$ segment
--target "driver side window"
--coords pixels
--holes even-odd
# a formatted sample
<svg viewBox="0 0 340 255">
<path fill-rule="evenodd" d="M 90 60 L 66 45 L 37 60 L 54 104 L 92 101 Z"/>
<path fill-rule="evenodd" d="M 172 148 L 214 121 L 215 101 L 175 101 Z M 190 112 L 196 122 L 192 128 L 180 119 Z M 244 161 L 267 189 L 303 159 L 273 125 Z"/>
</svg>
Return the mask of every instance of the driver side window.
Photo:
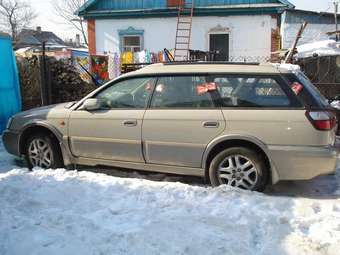
<svg viewBox="0 0 340 255">
<path fill-rule="evenodd" d="M 149 98 L 152 92 L 155 80 L 154 78 L 132 78 L 116 83 L 97 94 L 96 98 L 100 100 L 102 107 L 107 109 L 128 108 L 145 108 L 147 104 Z"/>
</svg>

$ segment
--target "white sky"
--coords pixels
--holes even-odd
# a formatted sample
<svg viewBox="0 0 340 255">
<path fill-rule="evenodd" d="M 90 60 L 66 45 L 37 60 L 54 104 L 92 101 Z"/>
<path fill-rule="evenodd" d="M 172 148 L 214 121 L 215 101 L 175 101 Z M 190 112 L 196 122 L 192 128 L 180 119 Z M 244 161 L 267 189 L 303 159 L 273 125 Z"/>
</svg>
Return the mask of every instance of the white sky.
<svg viewBox="0 0 340 255">
<path fill-rule="evenodd" d="M 36 20 L 33 25 L 36 26 L 41 26 L 43 30 L 56 32 L 55 33 L 63 39 L 68 38 L 74 38 L 76 33 L 70 26 L 65 24 L 64 21 L 59 18 L 54 12 L 53 7 L 50 0 L 25 0 L 31 3 L 32 7 L 35 9 L 39 16 Z M 297 9 L 302 9 L 318 11 L 333 11 L 333 7 L 332 2 L 334 1 L 328 0 L 290 0 L 291 3 L 295 5 Z M 53 1 L 59 1 L 55 0 Z"/>
</svg>

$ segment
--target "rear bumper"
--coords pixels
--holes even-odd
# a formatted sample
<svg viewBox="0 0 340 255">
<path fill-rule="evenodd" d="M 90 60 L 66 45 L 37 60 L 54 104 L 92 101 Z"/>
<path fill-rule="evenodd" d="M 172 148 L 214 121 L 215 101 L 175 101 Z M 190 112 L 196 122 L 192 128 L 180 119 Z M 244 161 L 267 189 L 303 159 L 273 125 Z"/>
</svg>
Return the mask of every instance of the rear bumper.
<svg viewBox="0 0 340 255">
<path fill-rule="evenodd" d="M 333 146 L 316 147 L 312 146 L 270 146 L 269 148 L 272 164 L 276 171 L 278 176 L 278 180 L 307 180 L 322 175 L 326 175 L 330 174 L 335 173 L 336 169 L 336 164 L 339 151 L 337 147 Z"/>
<path fill-rule="evenodd" d="M 18 156 L 20 156 L 19 143 L 19 133 L 14 131 L 9 130 L 5 130 L 2 136 L 4 146 L 8 153 Z"/>
</svg>

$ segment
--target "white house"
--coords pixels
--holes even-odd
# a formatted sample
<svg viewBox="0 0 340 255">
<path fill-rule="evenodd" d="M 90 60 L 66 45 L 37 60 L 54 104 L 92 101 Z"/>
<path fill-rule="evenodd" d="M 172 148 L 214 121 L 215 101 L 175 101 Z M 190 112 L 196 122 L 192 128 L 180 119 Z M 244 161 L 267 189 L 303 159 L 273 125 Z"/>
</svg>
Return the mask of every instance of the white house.
<svg viewBox="0 0 340 255">
<path fill-rule="evenodd" d="M 295 7 L 286 0 L 195 0 L 194 5 L 194 15 L 192 25 L 192 36 L 190 49 L 196 50 L 225 52 L 221 60 L 242 61 L 246 58 L 252 61 L 259 61 L 268 60 L 273 52 L 280 48 L 280 26 L 281 14 L 286 10 Z M 91 54 L 100 54 L 129 51 L 140 51 L 146 49 L 152 52 L 158 52 L 165 48 L 170 49 L 174 48 L 177 22 L 177 6 L 181 0 L 88 0 L 78 11 L 78 15 L 85 18 L 88 22 L 89 49 Z"/>
<path fill-rule="evenodd" d="M 304 10 L 290 9 L 285 11 L 282 15 L 281 35 L 282 37 L 282 48 L 287 49 L 291 47 L 301 26 L 302 22 L 308 22 L 307 26 L 303 33 L 298 45 L 309 43 L 317 41 L 327 40 L 331 38 L 334 39 L 336 35 L 330 36 L 326 33 L 335 31 L 335 18 L 334 13 L 308 11 Z M 338 17 L 338 22 L 340 25 L 340 17 Z"/>
</svg>

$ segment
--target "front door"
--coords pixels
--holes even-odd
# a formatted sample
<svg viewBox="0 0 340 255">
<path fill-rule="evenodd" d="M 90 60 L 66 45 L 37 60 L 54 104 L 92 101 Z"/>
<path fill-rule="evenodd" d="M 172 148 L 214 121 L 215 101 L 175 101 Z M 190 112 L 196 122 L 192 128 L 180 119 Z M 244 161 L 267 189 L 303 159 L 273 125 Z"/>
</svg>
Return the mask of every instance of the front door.
<svg viewBox="0 0 340 255">
<path fill-rule="evenodd" d="M 209 40 L 210 49 L 209 50 L 213 52 L 216 52 L 215 59 L 213 60 L 218 61 L 228 61 L 229 59 L 229 34 L 210 34 L 209 37 L 210 37 Z"/>
<path fill-rule="evenodd" d="M 152 98 L 150 108 L 146 111 L 142 128 L 142 138 L 144 145 L 145 156 L 147 163 L 154 164 L 160 164 L 191 167 L 201 167 L 202 156 L 208 143 L 224 130 L 225 126 L 224 118 L 221 109 L 214 107 L 214 103 L 207 85 L 206 77 L 202 76 L 169 76 L 159 78 Z"/>
<path fill-rule="evenodd" d="M 124 161 L 144 162 L 141 146 L 141 130 L 143 117 L 147 103 L 153 87 L 154 80 L 149 78 L 134 78 L 118 82 L 106 88 L 93 97 L 101 101 L 102 108 L 94 111 L 88 111 L 81 108 L 76 110 L 71 113 L 69 121 L 69 141 L 72 154 L 78 157 Z"/>
</svg>

